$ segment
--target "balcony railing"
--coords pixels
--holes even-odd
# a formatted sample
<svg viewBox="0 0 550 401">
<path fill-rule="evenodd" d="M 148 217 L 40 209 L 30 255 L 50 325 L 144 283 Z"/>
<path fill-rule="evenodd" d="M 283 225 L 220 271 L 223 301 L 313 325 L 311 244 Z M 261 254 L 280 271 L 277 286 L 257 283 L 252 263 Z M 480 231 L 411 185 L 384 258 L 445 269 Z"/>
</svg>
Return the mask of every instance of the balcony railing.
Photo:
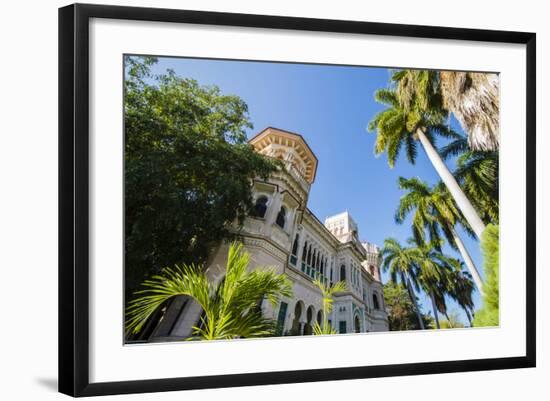
<svg viewBox="0 0 550 401">
<path fill-rule="evenodd" d="M 311 266 L 304 262 L 301 262 L 300 269 L 301 271 L 313 280 L 318 279 L 322 282 L 326 284 L 328 284 L 328 277 L 327 277 Z M 296 266 L 296 257 L 293 255 L 291 255 L 290 260 L 290 264 L 294 266 Z"/>
<path fill-rule="evenodd" d="M 308 192 L 310 188 L 310 185 L 305 178 L 301 172 L 297 170 L 292 163 L 288 161 L 284 162 L 286 170 L 297 182 L 299 182 Z"/>
</svg>

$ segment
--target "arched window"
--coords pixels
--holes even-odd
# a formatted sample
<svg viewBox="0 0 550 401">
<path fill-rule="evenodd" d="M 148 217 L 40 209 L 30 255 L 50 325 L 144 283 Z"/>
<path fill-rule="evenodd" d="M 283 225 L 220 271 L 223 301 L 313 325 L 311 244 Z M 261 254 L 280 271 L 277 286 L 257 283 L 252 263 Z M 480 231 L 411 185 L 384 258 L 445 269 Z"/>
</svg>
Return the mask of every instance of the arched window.
<svg viewBox="0 0 550 401">
<path fill-rule="evenodd" d="M 371 274 L 374 278 L 375 272 L 375 267 L 372 265 L 370 265 L 369 268 Z"/>
<path fill-rule="evenodd" d="M 314 271 L 317 267 L 317 249 L 314 249 L 313 252 L 313 258 L 311 262 L 311 268 L 312 266 Z"/>
<path fill-rule="evenodd" d="M 276 224 L 282 228 L 286 227 L 285 226 L 286 216 L 286 210 L 283 206 L 281 207 L 276 219 Z"/>
<path fill-rule="evenodd" d="M 304 273 L 306 270 L 306 262 L 308 245 L 307 241 L 304 241 L 304 245 L 302 251 L 302 256 L 301 269 Z"/>
<path fill-rule="evenodd" d="M 380 310 L 380 306 L 379 302 L 378 297 L 376 294 L 373 294 L 373 303 L 374 309 L 378 310 L 379 308 Z"/>
<path fill-rule="evenodd" d="M 323 314 L 322 310 L 319 310 L 317 313 L 317 323 L 320 325 L 322 325 L 323 318 Z"/>
<path fill-rule="evenodd" d="M 299 234 L 296 234 L 295 239 L 293 245 L 292 251 L 292 255 L 297 255 L 299 242 Z"/>
<path fill-rule="evenodd" d="M 306 322 L 304 326 L 304 335 L 309 335 L 313 334 L 313 329 L 312 331 L 313 326 L 314 312 L 312 305 L 307 309 L 306 316 Z"/>
<path fill-rule="evenodd" d="M 291 335 L 302 335 L 300 324 L 301 317 L 302 313 L 302 301 L 298 301 L 295 306 L 294 313 L 294 318 L 292 324 L 291 331 Z"/>
<path fill-rule="evenodd" d="M 264 218 L 265 214 L 266 214 L 268 198 L 265 196 L 261 196 L 256 200 L 254 208 L 254 215 L 257 217 Z"/>
<path fill-rule="evenodd" d="M 293 243 L 292 252 L 290 258 L 290 262 L 292 265 L 296 265 L 297 259 L 297 255 L 299 243 L 299 234 L 296 234 L 295 239 Z"/>
<path fill-rule="evenodd" d="M 345 281 L 346 279 L 346 272 L 345 265 L 341 265 L 340 272 L 340 281 Z"/>
</svg>

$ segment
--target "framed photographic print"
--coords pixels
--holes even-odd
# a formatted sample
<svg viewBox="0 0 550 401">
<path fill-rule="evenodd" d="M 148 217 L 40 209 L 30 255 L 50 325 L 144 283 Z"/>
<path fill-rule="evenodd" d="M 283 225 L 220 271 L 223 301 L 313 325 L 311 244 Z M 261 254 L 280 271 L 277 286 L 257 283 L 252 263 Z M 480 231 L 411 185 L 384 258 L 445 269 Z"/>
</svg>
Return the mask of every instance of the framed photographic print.
<svg viewBox="0 0 550 401">
<path fill-rule="evenodd" d="M 535 366 L 535 33 L 527 33 L 193 11 L 76 4 L 59 9 L 59 391 L 74 396 L 84 396 L 530 367 Z"/>
</svg>

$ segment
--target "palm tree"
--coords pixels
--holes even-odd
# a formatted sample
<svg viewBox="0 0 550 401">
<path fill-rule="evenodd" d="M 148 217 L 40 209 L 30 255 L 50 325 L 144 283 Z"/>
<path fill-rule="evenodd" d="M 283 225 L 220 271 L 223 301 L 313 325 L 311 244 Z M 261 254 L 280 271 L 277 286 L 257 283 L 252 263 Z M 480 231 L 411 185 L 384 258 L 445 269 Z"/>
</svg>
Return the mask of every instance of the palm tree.
<svg viewBox="0 0 550 401">
<path fill-rule="evenodd" d="M 487 73 L 461 72 L 451 71 L 440 71 L 439 76 L 443 107 L 454 114 L 468 135 L 468 142 L 471 150 L 480 151 L 494 151 L 499 149 L 499 78 L 497 74 Z"/>
<path fill-rule="evenodd" d="M 474 311 L 474 305 L 472 295 L 474 288 L 474 282 L 472 281 L 472 277 L 468 272 L 464 271 L 462 262 L 453 258 L 451 258 L 446 261 L 452 269 L 449 275 L 448 295 L 457 302 L 457 303 L 464 311 L 471 327 Z M 452 321 L 446 315 L 448 321 Z"/>
<path fill-rule="evenodd" d="M 498 177 L 499 169 L 499 161 L 498 152 L 494 151 L 470 151 L 467 138 L 462 135 L 457 135 L 454 141 L 440 149 L 441 156 L 445 159 L 454 156 L 458 156 L 457 163 L 457 168 L 454 174 L 467 196 L 473 201 L 474 206 L 477 210 L 485 224 L 493 223 L 498 225 L 499 219 L 499 181 Z"/>
<path fill-rule="evenodd" d="M 315 335 L 330 334 L 336 334 L 339 332 L 329 324 L 328 317 L 332 310 L 333 306 L 333 298 L 335 293 L 346 291 L 347 287 L 345 281 L 340 281 L 335 283 L 331 286 L 318 278 L 314 280 L 314 284 L 319 288 L 323 296 L 322 305 L 323 320 L 321 325 L 316 321 L 313 326 L 313 331 Z"/>
<path fill-rule="evenodd" d="M 191 297 L 202 307 L 204 313 L 199 326 L 193 328 L 193 334 L 205 340 L 258 337 L 273 334 L 274 328 L 273 321 L 262 316 L 260 305 L 265 298 L 275 306 L 280 297 L 290 297 L 292 293 L 290 280 L 269 268 L 257 268 L 252 271 L 248 270 L 250 257 L 241 244 L 232 243 L 229 248 L 227 264 L 225 275 L 217 284 L 210 281 L 203 269 L 192 265 L 164 269 L 162 273 L 142 283 L 145 289 L 137 292 L 138 297 L 130 302 L 126 314 L 126 331 L 135 333 L 139 332 L 150 316 L 169 299 L 181 295 Z"/>
<path fill-rule="evenodd" d="M 433 72 L 425 71 L 402 70 L 397 72 L 392 76 L 392 82 L 398 86 L 393 89 L 380 89 L 375 92 L 375 100 L 389 107 L 377 114 L 369 124 L 369 130 L 377 132 L 375 147 L 375 154 L 386 152 L 390 167 L 393 167 L 401 149 L 405 148 L 407 159 L 414 164 L 417 154 L 417 140 L 421 143 L 428 157 L 444 183 L 455 200 L 465 219 L 479 238 L 486 227 L 473 206 L 460 187 L 457 181 L 442 159 L 434 146 L 434 140 L 436 136 L 455 137 L 455 133 L 444 124 L 444 111 L 441 105 L 441 101 L 435 88 Z"/>
<path fill-rule="evenodd" d="M 418 305 L 415 293 L 413 287 L 413 283 L 417 290 L 419 289 L 415 259 L 417 251 L 410 247 L 403 247 L 395 238 L 387 238 L 384 242 L 384 246 L 381 252 L 383 259 L 382 267 L 385 272 L 389 270 L 392 281 L 396 283 L 398 278 L 407 289 L 410 299 L 414 306 L 415 312 L 417 316 L 420 328 L 425 329 L 422 317 Z"/>
<path fill-rule="evenodd" d="M 455 228 L 456 224 L 463 222 L 463 218 L 454 201 L 442 183 L 437 184 L 432 187 L 418 178 L 407 179 L 399 177 L 399 187 L 407 192 L 401 197 L 395 217 L 397 223 L 401 225 L 409 214 L 413 212 L 413 234 L 416 241 L 421 244 L 426 241 L 425 230 L 429 233 L 431 242 L 436 245 L 441 243 L 440 233 L 442 232 L 450 245 L 453 249 L 459 250 L 479 290 L 483 290 L 481 277 L 474 263 L 463 242 Z"/>
<path fill-rule="evenodd" d="M 416 244 L 416 248 L 413 248 L 413 262 L 417 267 L 419 272 L 418 279 L 420 285 L 429 296 L 431 300 L 436 326 L 440 330 L 438 311 L 446 315 L 446 308 L 445 295 L 448 290 L 449 268 L 446 257 L 437 249 L 441 247 L 433 243 L 419 243 L 413 240 L 408 241 Z"/>
<path fill-rule="evenodd" d="M 474 306 L 472 296 L 474 285 L 470 274 L 463 269 L 463 263 L 457 259 L 445 255 L 441 252 L 438 244 L 431 242 L 423 242 L 419 243 L 412 239 L 408 241 L 417 245 L 413 253 L 413 262 L 417 267 L 419 273 L 418 280 L 421 286 L 430 297 L 437 327 L 441 328 L 438 316 L 438 312 L 443 314 L 450 323 L 451 320 L 447 314 L 446 295 L 454 300 L 463 308 L 470 323 L 473 315 Z"/>
</svg>

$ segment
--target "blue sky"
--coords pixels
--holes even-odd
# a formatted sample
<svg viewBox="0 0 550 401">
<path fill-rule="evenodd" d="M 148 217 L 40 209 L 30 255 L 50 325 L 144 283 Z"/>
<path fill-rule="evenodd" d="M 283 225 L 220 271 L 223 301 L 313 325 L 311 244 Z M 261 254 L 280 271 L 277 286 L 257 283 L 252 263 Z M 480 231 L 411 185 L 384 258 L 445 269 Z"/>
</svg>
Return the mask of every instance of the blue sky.
<svg viewBox="0 0 550 401">
<path fill-rule="evenodd" d="M 153 73 L 163 73 L 169 68 L 174 70 L 178 76 L 195 79 L 202 85 L 217 85 L 224 94 L 238 95 L 248 104 L 250 117 L 254 128 L 247 133 L 250 138 L 266 127 L 272 126 L 301 134 L 319 159 L 316 180 L 310 192 L 309 207 L 322 222 L 327 216 L 348 210 L 358 224 L 360 238 L 381 246 L 385 238 L 394 237 L 404 243 L 411 234 L 410 224 L 397 225 L 394 221 L 394 214 L 402 192 L 397 188 L 397 179 L 401 176 L 408 178 L 416 176 L 432 184 L 440 179 L 420 147 L 416 164 L 412 165 L 402 156 L 391 170 L 384 155 L 376 157 L 374 153 L 375 134 L 367 131 L 368 122 L 384 107 L 374 101 L 373 95 L 376 89 L 388 86 L 390 71 L 386 68 L 360 67 L 301 64 L 173 58 L 159 58 L 159 62 L 153 68 Z M 463 239 L 477 266 L 481 271 L 482 261 L 477 241 L 463 235 Z M 465 316 L 456 304 L 449 301 L 449 310 L 458 312 L 465 323 Z M 431 306 L 427 298 L 420 296 L 424 312 L 431 310 Z M 460 256 L 447 247 L 445 252 L 456 257 Z M 459 125 L 452 120 L 452 127 L 461 133 Z M 479 307 L 479 293 L 473 297 Z M 451 160 L 449 165 L 452 169 L 455 163 Z"/>
</svg>

